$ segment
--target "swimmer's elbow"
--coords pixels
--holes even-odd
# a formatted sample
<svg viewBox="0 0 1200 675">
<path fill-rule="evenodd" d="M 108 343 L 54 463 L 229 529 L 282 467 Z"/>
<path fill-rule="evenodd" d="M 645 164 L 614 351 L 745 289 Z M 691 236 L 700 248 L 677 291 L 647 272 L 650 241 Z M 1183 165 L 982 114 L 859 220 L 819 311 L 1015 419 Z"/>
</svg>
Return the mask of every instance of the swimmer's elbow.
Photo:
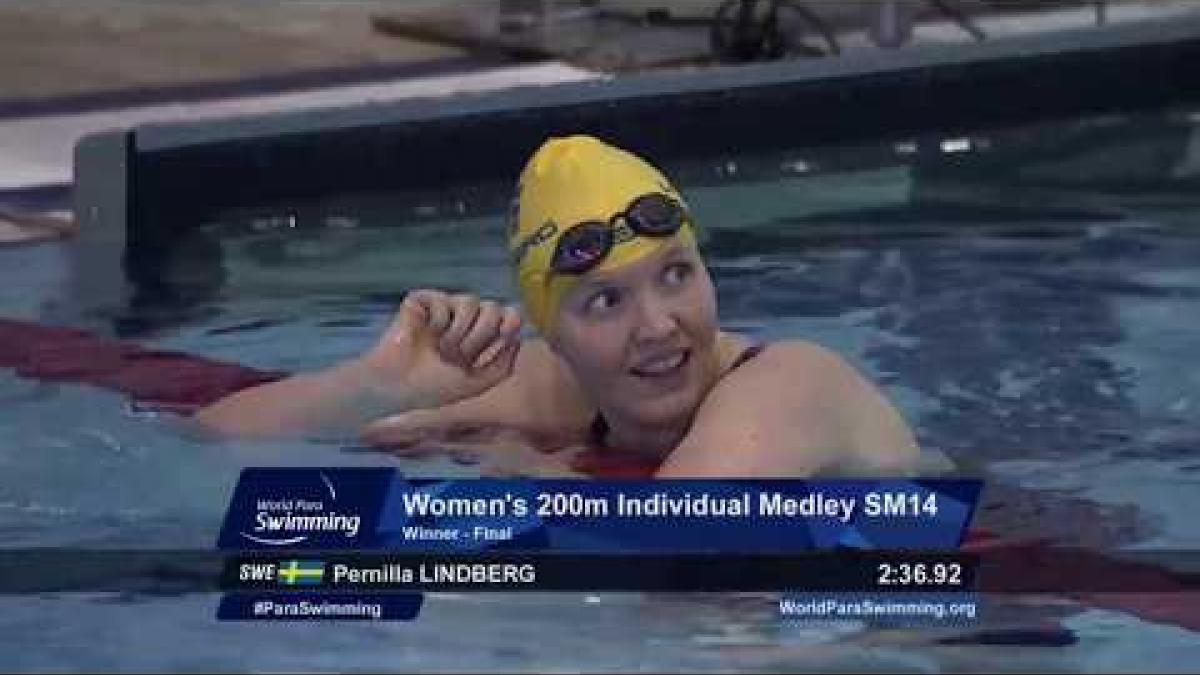
<svg viewBox="0 0 1200 675">
<path fill-rule="evenodd" d="M 863 477 L 895 477 L 900 478 L 915 477 L 918 473 L 920 453 L 905 450 L 889 453 L 877 453 L 864 460 L 861 465 Z"/>
<path fill-rule="evenodd" d="M 878 389 L 863 387 L 862 406 L 854 409 L 855 415 L 843 417 L 840 427 L 850 450 L 851 464 L 860 469 L 864 476 L 885 476 L 906 477 L 919 474 L 922 453 L 916 441 L 914 433 L 895 407 L 891 405 Z"/>
<path fill-rule="evenodd" d="M 914 477 L 921 474 L 921 460 L 922 454 L 918 446 L 910 439 L 897 439 L 890 444 L 864 448 L 853 454 L 853 460 L 843 468 L 843 473 L 863 478 Z"/>
</svg>

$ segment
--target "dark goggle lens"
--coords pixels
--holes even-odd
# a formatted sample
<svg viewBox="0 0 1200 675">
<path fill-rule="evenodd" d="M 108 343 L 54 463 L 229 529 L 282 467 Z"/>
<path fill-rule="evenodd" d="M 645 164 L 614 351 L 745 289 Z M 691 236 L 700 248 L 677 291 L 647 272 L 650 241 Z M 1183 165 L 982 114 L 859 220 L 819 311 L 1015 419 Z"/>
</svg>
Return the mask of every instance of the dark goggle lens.
<svg viewBox="0 0 1200 675">
<path fill-rule="evenodd" d="M 554 271 L 561 274 L 583 274 L 597 265 L 608 253 L 618 239 L 614 229 L 622 218 L 629 225 L 626 231 L 649 236 L 669 236 L 679 230 L 685 218 L 684 209 L 680 203 L 663 194 L 653 193 L 640 197 L 632 203 L 625 213 L 615 216 L 612 223 L 597 221 L 586 221 L 568 229 L 559 240 L 551 265 Z"/>
<path fill-rule="evenodd" d="M 594 267 L 608 252 L 612 244 L 612 230 L 604 223 L 597 221 L 582 223 L 565 232 L 558 245 L 552 265 L 557 272 L 568 274 L 580 274 Z"/>
<path fill-rule="evenodd" d="M 683 220 L 683 207 L 677 202 L 663 194 L 648 194 L 637 199 L 629 208 L 626 214 L 631 227 L 638 233 L 653 235 L 664 235 L 673 233 L 679 229 Z"/>
</svg>

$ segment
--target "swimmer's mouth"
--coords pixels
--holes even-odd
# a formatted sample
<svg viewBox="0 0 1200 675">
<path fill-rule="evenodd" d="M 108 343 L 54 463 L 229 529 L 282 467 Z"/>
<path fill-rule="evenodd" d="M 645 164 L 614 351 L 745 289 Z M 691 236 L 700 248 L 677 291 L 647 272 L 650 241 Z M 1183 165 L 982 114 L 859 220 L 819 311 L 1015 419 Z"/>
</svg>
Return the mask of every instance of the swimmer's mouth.
<svg viewBox="0 0 1200 675">
<path fill-rule="evenodd" d="M 690 350 L 683 350 L 672 354 L 647 360 L 630 370 L 632 374 L 641 377 L 659 377 L 672 374 L 682 369 L 688 362 L 690 358 Z"/>
</svg>

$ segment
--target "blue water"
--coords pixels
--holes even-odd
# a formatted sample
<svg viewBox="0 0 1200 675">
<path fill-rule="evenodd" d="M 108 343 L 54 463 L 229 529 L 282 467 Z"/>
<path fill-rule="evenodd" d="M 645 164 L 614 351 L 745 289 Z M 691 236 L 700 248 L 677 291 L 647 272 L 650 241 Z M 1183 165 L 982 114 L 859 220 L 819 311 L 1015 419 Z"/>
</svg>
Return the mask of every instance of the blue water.
<svg viewBox="0 0 1200 675">
<path fill-rule="evenodd" d="M 880 166 L 831 166 L 844 155 L 817 151 L 674 167 L 703 226 L 725 327 L 766 339 L 805 338 L 839 351 L 883 387 L 916 428 L 923 446 L 948 454 L 964 472 L 990 481 L 978 524 L 1009 534 L 1034 534 L 1109 550 L 1139 548 L 1200 549 L 1200 431 L 1194 423 L 1200 389 L 1200 273 L 1196 191 L 1143 182 L 1118 190 L 1108 176 L 1069 171 L 1038 177 L 1036 169 L 1066 161 L 1060 155 L 1012 170 L 1013 181 L 945 180 L 946 165 L 931 179 L 909 159 Z M 947 645 L 937 640 L 965 631 L 884 631 L 853 623 L 781 621 L 771 595 L 567 594 L 433 595 L 414 624 L 336 626 L 217 625 L 215 596 L 0 596 L 0 666 L 21 670 L 123 669 L 478 670 L 905 670 L 1179 670 L 1200 659 L 1200 635 L 1120 613 L 1045 599 L 996 598 L 978 628 L 1024 629 L 1057 624 L 1059 646 Z M 240 466 L 253 465 L 395 465 L 399 460 L 336 443 L 277 441 L 213 443 L 190 438 L 177 420 L 133 411 L 121 396 L 83 386 L 34 382 L 0 372 L 0 539 L 5 546 L 210 547 Z M 123 321 L 132 340 L 262 367 L 302 370 L 322 367 L 364 350 L 379 335 L 403 290 L 424 286 L 467 289 L 511 301 L 499 216 L 434 206 L 398 211 L 385 228 L 366 216 L 346 215 L 332 227 L 294 230 L 234 215 L 212 228 L 224 251 L 226 279 L 222 293 L 167 320 Z M 0 250 L 2 315 L 37 320 L 70 304 L 64 243 Z M 413 475 L 470 475 L 472 468 L 437 458 L 401 464 Z M 1171 169 L 1187 180 L 1191 155 L 1179 152 Z M 1136 137 L 1111 141 L 1130 153 L 1139 148 Z"/>
</svg>

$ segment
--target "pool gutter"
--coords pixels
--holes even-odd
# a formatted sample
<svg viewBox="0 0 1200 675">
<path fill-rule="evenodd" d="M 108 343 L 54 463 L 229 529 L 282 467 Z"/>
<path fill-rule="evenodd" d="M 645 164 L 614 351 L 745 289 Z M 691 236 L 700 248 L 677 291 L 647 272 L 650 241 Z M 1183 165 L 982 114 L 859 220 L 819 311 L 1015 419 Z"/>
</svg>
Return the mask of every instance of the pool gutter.
<svg viewBox="0 0 1200 675">
<path fill-rule="evenodd" d="M 432 189 L 514 177 L 528 153 L 548 135 L 584 132 L 597 134 L 660 160 L 737 156 L 779 149 L 896 138 L 933 131 L 947 133 L 1096 114 L 1117 114 L 1191 103 L 1200 97 L 1200 16 L 1053 33 L 974 44 L 859 53 L 846 57 L 630 76 L 608 81 L 534 87 L 440 99 L 421 99 L 186 123 L 150 124 L 88 136 L 76 148 L 74 201 L 88 267 L 113 270 L 123 261 L 126 277 L 144 287 L 155 283 L 172 243 L 222 209 L 320 198 L 349 192 Z"/>
</svg>

